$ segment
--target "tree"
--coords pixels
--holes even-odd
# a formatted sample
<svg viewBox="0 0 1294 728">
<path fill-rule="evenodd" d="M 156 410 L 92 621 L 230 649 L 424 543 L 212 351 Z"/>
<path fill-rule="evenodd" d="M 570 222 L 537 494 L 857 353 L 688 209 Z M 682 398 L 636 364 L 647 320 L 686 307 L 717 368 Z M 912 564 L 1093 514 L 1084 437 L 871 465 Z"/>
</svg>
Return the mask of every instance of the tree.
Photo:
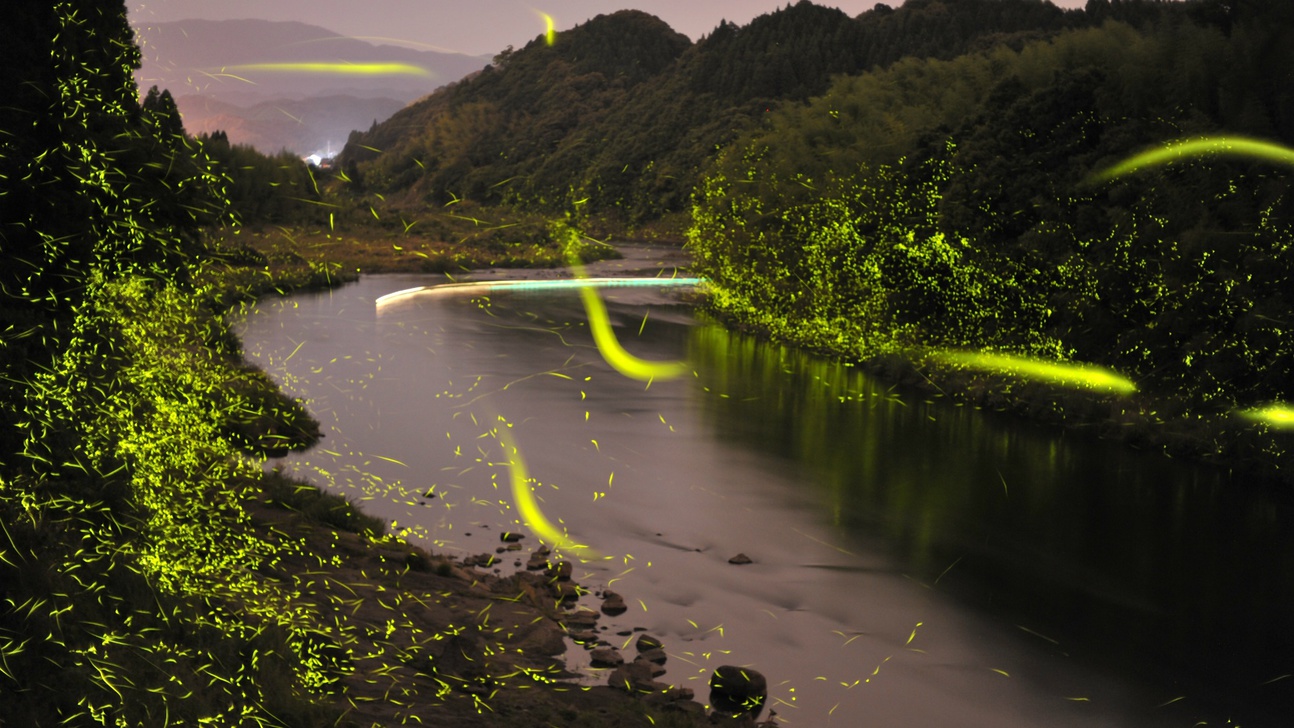
<svg viewBox="0 0 1294 728">
<path fill-rule="evenodd" d="M 179 110 L 169 90 L 163 90 L 159 93 L 158 86 L 152 86 L 142 104 L 142 110 L 160 138 L 170 141 L 182 140 L 186 135 Z"/>
</svg>

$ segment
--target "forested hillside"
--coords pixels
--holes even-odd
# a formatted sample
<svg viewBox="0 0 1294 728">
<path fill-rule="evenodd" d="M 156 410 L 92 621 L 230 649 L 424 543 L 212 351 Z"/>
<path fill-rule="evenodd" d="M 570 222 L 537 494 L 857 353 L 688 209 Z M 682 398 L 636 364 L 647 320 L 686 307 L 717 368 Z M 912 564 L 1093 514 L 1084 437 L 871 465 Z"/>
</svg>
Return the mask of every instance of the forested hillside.
<svg viewBox="0 0 1294 728">
<path fill-rule="evenodd" d="M 1294 397 L 1294 349 L 1289 342 L 1294 234 L 1293 170 L 1275 146 L 1268 156 L 1238 153 L 1246 139 L 1294 147 L 1294 28 L 1288 3 L 1250 2 L 1233 4 L 1189 3 L 1174 7 L 1140 30 L 1116 21 L 1066 32 L 1016 50 L 1003 47 L 946 61 L 909 58 L 872 74 L 836 78 L 827 92 L 803 105 L 785 106 L 723 151 L 698 193 L 690 239 L 702 273 L 715 282 L 716 306 L 735 319 L 785 338 L 863 360 L 890 352 L 918 358 L 948 348 L 995 351 L 1098 363 L 1124 373 L 1165 405 L 1160 416 L 1216 416 Z M 1183 140 L 1206 140 L 1207 152 L 1109 178 L 1100 172 L 1138 152 Z"/>
<path fill-rule="evenodd" d="M 685 209 L 702 169 L 721 147 L 783 105 L 798 103 L 825 92 L 834 74 L 855 74 L 909 56 L 951 58 L 973 49 L 1021 43 L 1094 21 L 1082 12 L 1066 12 L 1040 0 L 913 0 L 894 10 L 881 6 L 856 18 L 805 1 L 757 18 L 742 28 L 726 22 L 694 44 L 655 17 L 632 10 L 601 16 L 558 35 L 551 47 L 542 36 L 518 50 L 505 50 L 487 70 L 437 93 L 351 139 L 342 157 L 348 176 L 370 190 L 442 203 L 461 197 L 485 203 L 513 203 L 556 212 L 584 200 L 585 209 L 633 224 Z"/>
</svg>

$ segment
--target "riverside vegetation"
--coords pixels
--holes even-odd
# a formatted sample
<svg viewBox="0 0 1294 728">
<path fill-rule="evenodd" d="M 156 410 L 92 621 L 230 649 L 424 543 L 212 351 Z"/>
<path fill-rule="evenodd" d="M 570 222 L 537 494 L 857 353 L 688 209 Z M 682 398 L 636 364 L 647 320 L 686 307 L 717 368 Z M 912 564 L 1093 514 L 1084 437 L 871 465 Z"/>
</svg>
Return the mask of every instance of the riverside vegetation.
<svg viewBox="0 0 1294 728">
<path fill-rule="evenodd" d="M 695 44 L 645 13 L 619 12 L 499 55 L 491 66 L 351 138 L 335 173 L 185 133 L 168 92 L 139 93 L 130 77 L 138 57 L 122 1 L 19 2 L 0 31 L 5 104 L 0 111 L 0 648 L 1 720 L 17 725 L 310 725 L 422 719 L 452 725 L 670 725 L 691 717 L 581 691 L 555 692 L 545 662 L 494 663 L 494 698 L 455 688 L 462 674 L 433 676 L 418 667 L 460 635 L 515 653 L 527 634 L 486 635 L 470 615 L 508 595 L 495 584 L 475 594 L 456 566 L 407 546 L 343 502 L 261 471 L 263 457 L 310 445 L 319 434 L 307 411 L 242 362 L 223 315 L 246 296 L 339 282 L 361 270 L 448 270 L 479 265 L 556 265 L 574 233 L 685 236 L 720 316 L 787 341 L 922 376 L 986 392 L 982 401 L 1093 421 L 1163 421 L 1187 450 L 1280 473 L 1290 456 L 1279 431 L 1226 417 L 1230 411 L 1290 396 L 1290 171 L 1261 160 L 1216 156 L 1095 184 L 1091 175 L 1142 148 L 1180 138 L 1234 133 L 1294 144 L 1294 46 L 1287 4 L 1275 0 L 1093 1 L 1081 12 L 1030 0 L 911 0 L 897 10 L 880 5 L 856 18 L 803 2 L 739 27 L 726 23 Z M 950 346 L 1104 363 L 1138 380 L 1138 400 L 1072 394 L 1082 402 L 920 363 L 919 352 Z M 431 631 L 399 605 L 444 598 L 445 628 Z M 399 603 L 351 592 L 356 571 Z"/>
</svg>

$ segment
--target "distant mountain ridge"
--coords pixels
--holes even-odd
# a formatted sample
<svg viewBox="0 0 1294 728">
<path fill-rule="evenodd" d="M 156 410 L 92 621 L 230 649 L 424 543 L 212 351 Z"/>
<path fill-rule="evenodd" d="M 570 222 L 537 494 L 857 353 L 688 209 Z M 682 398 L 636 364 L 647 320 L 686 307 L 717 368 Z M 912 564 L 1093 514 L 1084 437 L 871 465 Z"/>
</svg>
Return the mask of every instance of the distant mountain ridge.
<svg viewBox="0 0 1294 728">
<path fill-rule="evenodd" d="M 136 76 L 142 89 L 154 85 L 169 88 L 174 96 L 200 94 L 243 105 L 271 99 L 302 98 L 327 94 L 391 98 L 408 103 L 484 67 L 490 58 L 372 43 L 344 36 L 326 28 L 301 23 L 258 20 L 183 20 L 135 27 L 143 58 Z M 231 68 L 265 63 L 402 63 L 426 69 L 426 75 L 379 75 L 371 77 L 309 72 L 288 72 Z"/>
<path fill-rule="evenodd" d="M 305 23 L 256 20 L 186 20 L 135 27 L 143 62 L 135 77 L 142 93 L 153 85 L 172 91 L 189 134 L 226 130 L 232 143 L 250 145 L 270 154 L 286 148 L 300 155 L 341 148 L 351 130 L 367 128 L 439 87 L 481 70 L 490 58 L 384 44 L 378 45 Z M 290 71 L 247 68 L 263 64 L 400 64 L 421 69 L 426 73 L 337 74 L 324 71 Z"/>
<path fill-rule="evenodd" d="M 1020 45 L 1090 21 L 1082 11 L 1064 11 L 1043 0 L 910 0 L 895 10 L 882 4 L 853 18 L 842 11 L 804 1 L 758 17 L 743 27 L 726 22 L 694 43 L 655 16 L 631 9 L 599 16 L 558 34 L 551 46 L 540 36 L 520 49 L 504 51 L 488 68 L 407 107 L 373 130 L 352 137 L 340 159 L 350 176 L 374 190 L 445 202 L 462 196 L 485 203 L 522 203 L 530 208 L 563 209 L 579 201 L 585 211 L 605 213 L 634 224 L 684 210 L 702 170 L 717 151 L 782 105 L 800 103 L 827 90 L 833 76 L 857 74 L 911 57 L 951 58 L 974 49 Z"/>
<path fill-rule="evenodd" d="M 301 156 L 314 153 L 326 156 L 340 152 L 351 132 L 370 128 L 373 124 L 389 117 L 405 106 L 401 101 L 384 98 L 360 98 L 344 95 L 337 95 L 267 101 L 245 107 L 225 102 L 210 96 L 192 95 L 175 98 L 188 133 L 194 135 L 225 130 L 232 143 L 251 146 L 267 154 L 273 154 L 285 149 Z"/>
</svg>

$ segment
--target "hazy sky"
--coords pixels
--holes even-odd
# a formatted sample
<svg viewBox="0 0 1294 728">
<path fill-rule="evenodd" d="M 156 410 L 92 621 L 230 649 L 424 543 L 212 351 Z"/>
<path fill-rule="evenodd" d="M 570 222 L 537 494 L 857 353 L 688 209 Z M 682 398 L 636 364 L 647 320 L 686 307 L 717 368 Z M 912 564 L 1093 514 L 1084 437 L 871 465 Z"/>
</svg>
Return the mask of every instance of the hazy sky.
<svg viewBox="0 0 1294 728">
<path fill-rule="evenodd" d="M 492 55 L 508 45 L 520 47 L 546 29 L 540 10 L 552 16 L 559 31 L 596 16 L 629 7 L 652 13 L 694 40 L 712 30 L 723 19 L 743 25 L 755 17 L 786 5 L 788 0 L 533 0 L 313 0 L 126 0 L 134 23 L 161 22 L 192 18 L 294 20 L 321 26 L 344 35 L 401 40 L 413 45 L 477 55 Z M 818 4 L 837 7 L 852 16 L 875 6 L 877 0 L 818 0 Z M 1052 0 L 1061 7 L 1082 7 L 1087 0 Z M 887 0 L 892 7 L 901 4 L 901 0 Z"/>
</svg>

